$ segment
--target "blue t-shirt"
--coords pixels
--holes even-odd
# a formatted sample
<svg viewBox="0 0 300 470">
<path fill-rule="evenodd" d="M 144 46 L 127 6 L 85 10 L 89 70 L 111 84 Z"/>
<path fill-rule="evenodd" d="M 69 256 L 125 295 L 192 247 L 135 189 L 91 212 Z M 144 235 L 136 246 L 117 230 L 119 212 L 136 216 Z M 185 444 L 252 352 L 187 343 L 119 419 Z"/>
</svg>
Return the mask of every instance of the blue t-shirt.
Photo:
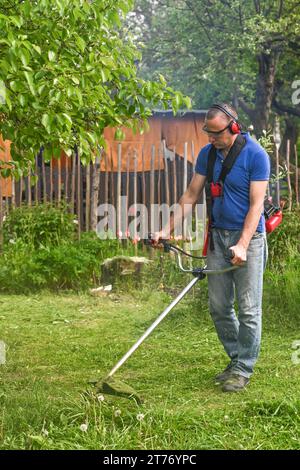
<svg viewBox="0 0 300 470">
<path fill-rule="evenodd" d="M 248 133 L 242 133 L 246 140 L 246 144 L 237 158 L 230 172 L 226 177 L 223 192 L 223 196 L 213 199 L 212 218 L 212 227 L 230 230 L 242 230 L 250 205 L 250 181 L 264 181 L 269 180 L 270 174 L 270 160 L 268 154 L 257 142 L 252 139 Z M 195 172 L 205 176 L 207 175 L 207 167 L 208 155 L 211 148 L 211 144 L 207 144 L 199 153 L 196 164 Z M 217 150 L 217 156 L 214 168 L 213 180 L 216 184 L 220 175 L 224 158 L 220 150 Z M 257 229 L 258 232 L 265 232 L 265 224 L 263 211 Z"/>
</svg>

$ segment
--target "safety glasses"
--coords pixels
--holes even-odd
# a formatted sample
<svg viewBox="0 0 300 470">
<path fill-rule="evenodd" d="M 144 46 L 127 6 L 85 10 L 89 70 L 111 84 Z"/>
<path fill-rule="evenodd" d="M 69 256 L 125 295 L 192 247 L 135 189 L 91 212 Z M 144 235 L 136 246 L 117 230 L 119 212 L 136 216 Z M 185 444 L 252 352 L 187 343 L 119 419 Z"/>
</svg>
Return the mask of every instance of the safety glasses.
<svg viewBox="0 0 300 470">
<path fill-rule="evenodd" d="M 211 131 L 205 126 L 202 127 L 202 130 L 207 134 L 215 137 L 219 136 L 226 130 L 230 127 L 231 123 L 231 121 L 224 129 L 217 131 Z"/>
</svg>

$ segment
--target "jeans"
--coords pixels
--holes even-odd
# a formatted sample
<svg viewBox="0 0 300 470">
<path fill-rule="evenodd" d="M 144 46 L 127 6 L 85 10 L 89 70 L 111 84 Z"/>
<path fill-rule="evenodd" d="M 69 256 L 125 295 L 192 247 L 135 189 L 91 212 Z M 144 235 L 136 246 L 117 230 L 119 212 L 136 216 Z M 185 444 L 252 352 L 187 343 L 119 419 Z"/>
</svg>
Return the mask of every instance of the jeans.
<svg viewBox="0 0 300 470">
<path fill-rule="evenodd" d="M 231 361 L 230 366 L 232 372 L 249 378 L 253 372 L 254 367 L 259 355 L 261 339 L 262 308 L 263 274 L 267 259 L 267 248 L 266 235 L 262 233 L 256 233 L 250 242 L 247 252 L 247 262 L 237 269 L 227 273 L 208 275 L 208 282 L 210 311 L 220 341 Z M 221 269 L 231 265 L 229 248 L 237 243 L 241 235 L 241 231 L 235 231 L 220 229 L 213 229 L 212 233 L 214 244 L 214 251 L 208 250 L 207 265 L 209 269 Z M 238 307 L 238 318 L 235 312 L 234 306 L 235 296 Z"/>
</svg>

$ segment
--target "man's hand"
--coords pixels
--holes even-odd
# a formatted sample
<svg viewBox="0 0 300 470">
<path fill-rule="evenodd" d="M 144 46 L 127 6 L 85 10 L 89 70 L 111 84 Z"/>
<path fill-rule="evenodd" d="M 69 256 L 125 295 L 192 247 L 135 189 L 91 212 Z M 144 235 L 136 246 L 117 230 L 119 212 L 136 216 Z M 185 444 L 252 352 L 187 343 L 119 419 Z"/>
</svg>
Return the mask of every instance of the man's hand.
<svg viewBox="0 0 300 470">
<path fill-rule="evenodd" d="M 229 248 L 234 254 L 234 256 L 231 262 L 234 265 L 242 265 L 246 262 L 247 258 L 247 250 L 244 245 L 240 244 L 242 243 L 237 243 L 236 245 Z"/>
<path fill-rule="evenodd" d="M 164 239 L 169 240 L 170 238 L 170 233 L 165 230 L 160 230 L 162 231 L 152 233 L 151 235 L 151 239 L 153 242 L 153 246 L 155 247 L 162 246 L 159 242 L 160 239 Z"/>
</svg>

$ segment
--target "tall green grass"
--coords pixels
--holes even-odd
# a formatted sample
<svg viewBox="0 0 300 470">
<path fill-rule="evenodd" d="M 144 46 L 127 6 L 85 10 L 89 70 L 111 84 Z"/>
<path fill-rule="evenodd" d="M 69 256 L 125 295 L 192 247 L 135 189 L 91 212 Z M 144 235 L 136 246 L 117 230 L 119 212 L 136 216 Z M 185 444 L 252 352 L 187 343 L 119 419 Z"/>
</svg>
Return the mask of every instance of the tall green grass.
<svg viewBox="0 0 300 470">
<path fill-rule="evenodd" d="M 214 384 L 213 377 L 227 362 L 208 314 L 207 299 L 201 299 L 206 285 L 203 280 L 166 319 L 120 370 L 117 376 L 135 388 L 144 397 L 144 403 L 139 406 L 134 402 L 121 398 L 97 395 L 88 382 L 90 378 L 102 378 L 171 300 L 172 296 L 163 291 L 122 293 L 96 298 L 83 294 L 40 294 L 33 296 L 0 295 L 1 309 L 1 337 L 7 345 L 7 364 L 0 369 L 1 381 L 0 448 L 5 449 L 288 449 L 300 449 L 299 365 L 293 364 L 291 358 L 293 341 L 298 338 L 299 329 L 293 327 L 292 319 L 278 328 L 274 327 L 276 312 L 269 311 L 264 319 L 264 331 L 261 355 L 249 388 L 244 392 L 234 395 L 222 393 Z"/>
<path fill-rule="evenodd" d="M 133 386 L 145 400 L 139 407 L 134 401 L 98 395 L 88 383 L 89 379 L 103 377 L 188 282 L 191 276 L 179 272 L 172 257 L 158 252 L 143 276 L 137 279 L 118 281 L 110 295 L 94 297 L 86 293 L 86 287 L 93 284 L 93 269 L 103 259 L 126 249 L 114 241 L 104 242 L 87 233 L 80 241 L 65 241 L 53 247 L 32 250 L 29 256 L 22 241 L 6 245 L 0 263 L 0 284 L 4 290 L 0 295 L 0 339 L 6 343 L 7 363 L 0 367 L 0 449 L 300 449 L 300 365 L 292 361 L 293 346 L 300 338 L 300 289 L 299 260 L 296 233 L 289 236 L 289 259 L 282 255 L 282 243 L 271 242 L 269 264 L 265 275 L 263 315 L 263 336 L 261 354 L 249 387 L 239 395 L 225 394 L 214 384 L 213 377 L 227 365 L 227 358 L 220 345 L 209 315 L 206 280 L 199 282 L 118 372 L 117 377 Z M 56 273 L 51 292 L 35 279 L 29 282 L 29 275 L 51 276 L 51 272 Z M 77 290 L 53 292 L 69 276 Z M 38 259 L 43 260 L 40 267 L 34 267 Z M 70 271 L 69 262 L 77 268 Z M 12 252 L 16 263 L 9 264 L 12 258 Z"/>
</svg>

